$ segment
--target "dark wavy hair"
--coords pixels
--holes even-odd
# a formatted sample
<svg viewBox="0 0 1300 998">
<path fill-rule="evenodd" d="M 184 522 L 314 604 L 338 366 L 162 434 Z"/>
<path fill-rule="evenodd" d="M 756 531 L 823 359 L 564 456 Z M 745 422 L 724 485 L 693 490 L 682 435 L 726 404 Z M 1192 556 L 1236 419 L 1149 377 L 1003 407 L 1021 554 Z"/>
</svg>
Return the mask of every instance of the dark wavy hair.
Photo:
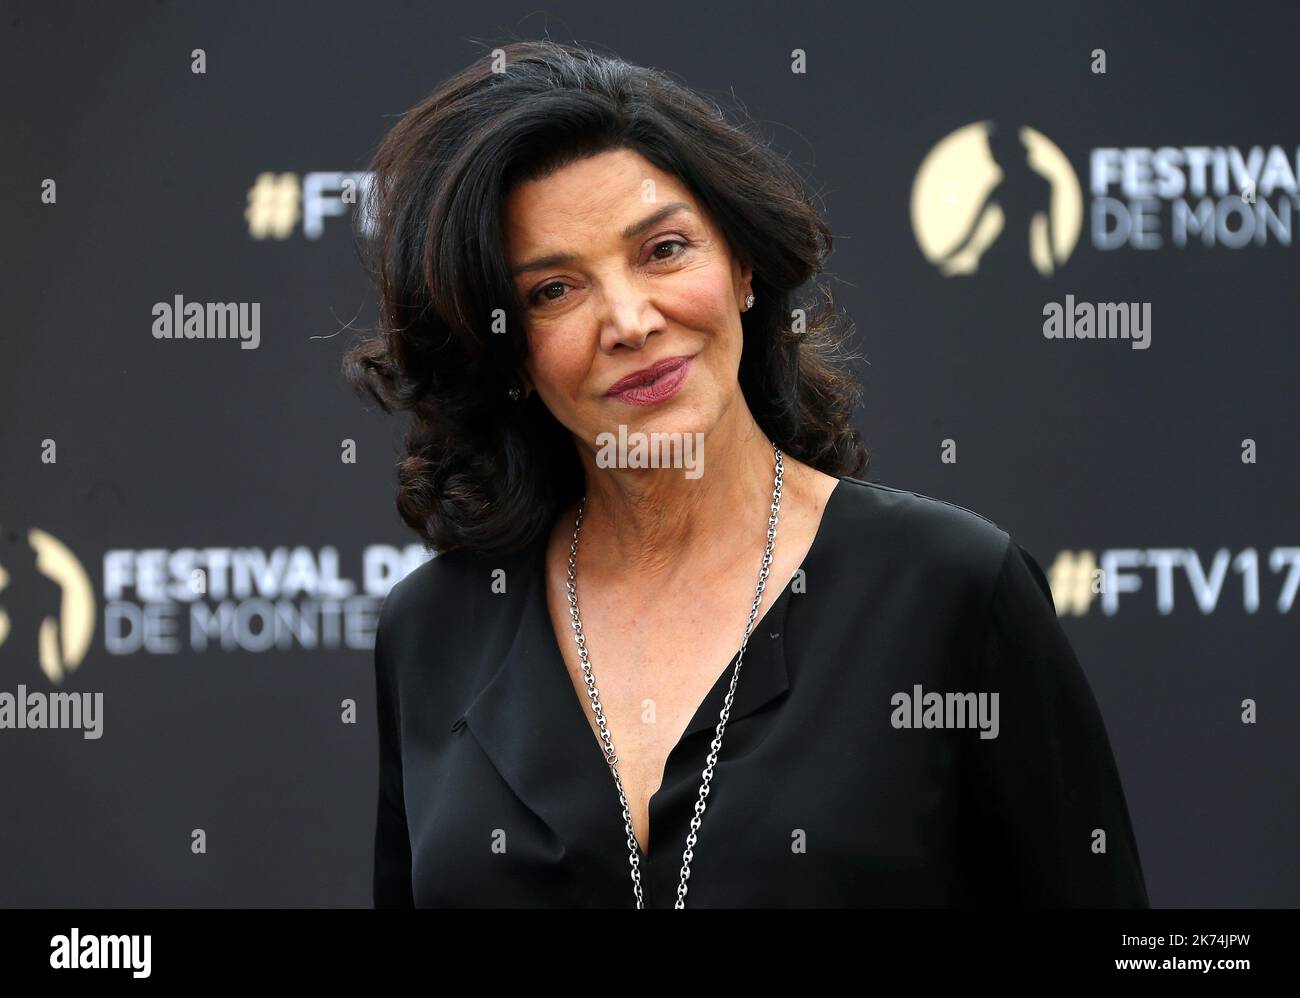
<svg viewBox="0 0 1300 998">
<path fill-rule="evenodd" d="M 503 204 L 510 190 L 588 156 L 620 147 L 634 151 L 687 186 L 723 232 L 732 253 L 751 266 L 756 305 L 746 312 L 739 385 L 758 425 L 783 451 L 828 474 L 857 476 L 869 458 L 851 419 L 862 393 L 845 346 L 853 326 L 842 328 L 827 289 L 817 306 L 796 311 L 792 294 L 821 270 L 833 242 L 798 173 L 747 126 L 729 122 L 720 107 L 661 72 L 571 45 L 547 41 L 512 41 L 458 73 L 404 115 L 384 137 L 371 163 L 372 179 L 357 218 L 368 218 L 374 229 L 357 233 L 359 251 L 379 293 L 379 326 L 347 352 L 343 367 L 349 383 L 388 412 L 409 410 L 411 421 L 397 469 L 399 515 L 437 553 L 507 554 L 530 544 L 585 487 L 573 436 L 532 392 L 524 402 L 510 401 L 528 352 L 524 306 L 510 276 L 502 239 Z"/>
</svg>

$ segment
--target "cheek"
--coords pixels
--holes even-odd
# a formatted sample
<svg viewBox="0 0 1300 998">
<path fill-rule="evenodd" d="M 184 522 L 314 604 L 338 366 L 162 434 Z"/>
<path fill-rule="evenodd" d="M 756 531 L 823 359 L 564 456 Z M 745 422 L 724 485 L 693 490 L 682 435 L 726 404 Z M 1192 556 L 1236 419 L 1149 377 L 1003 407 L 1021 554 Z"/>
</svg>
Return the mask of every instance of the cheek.
<svg viewBox="0 0 1300 998">
<path fill-rule="evenodd" d="M 563 329 L 553 326 L 541 334 L 529 337 L 529 355 L 528 370 L 535 383 L 547 394 L 563 397 L 572 393 L 572 389 L 581 384 L 591 364 L 592 344 L 575 335 L 567 335 Z"/>
<path fill-rule="evenodd" d="M 703 340 L 704 358 L 717 379 L 725 382 L 732 379 L 738 366 L 743 344 L 743 334 L 738 311 L 734 304 L 734 294 L 727 273 L 715 269 L 706 274 L 697 274 L 693 280 L 683 282 L 675 291 L 671 314 L 667 316 L 671 324 L 678 324 L 699 334 Z"/>
<path fill-rule="evenodd" d="M 732 290 L 726 273 L 716 268 L 687 275 L 674 290 L 674 311 L 679 320 L 692 328 L 721 332 L 727 328 L 732 308 Z"/>
</svg>

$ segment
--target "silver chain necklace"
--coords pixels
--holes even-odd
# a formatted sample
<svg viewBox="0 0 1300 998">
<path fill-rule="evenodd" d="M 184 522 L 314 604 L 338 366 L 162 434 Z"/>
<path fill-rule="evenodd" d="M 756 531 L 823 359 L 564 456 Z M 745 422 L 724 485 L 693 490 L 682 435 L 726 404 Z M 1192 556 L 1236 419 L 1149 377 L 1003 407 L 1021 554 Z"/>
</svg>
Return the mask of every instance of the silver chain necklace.
<svg viewBox="0 0 1300 998">
<path fill-rule="evenodd" d="M 693 851 L 710 787 L 710 783 L 732 704 L 747 642 L 759 610 L 772 558 L 779 514 L 784 469 L 780 450 L 774 443 L 775 479 L 765 549 L 752 606 L 729 687 L 711 745 L 686 843 L 675 908 L 684 909 Z M 575 585 L 577 547 L 587 499 L 584 494 L 577 516 L 570 551 L 567 584 L 570 613 L 587 691 L 601 735 L 604 751 L 619 794 L 626 829 L 632 879 L 637 909 L 644 909 L 640 873 L 639 847 L 635 837 L 628 804 L 617 767 L 617 758 L 595 685 L 578 610 Z"/>
</svg>

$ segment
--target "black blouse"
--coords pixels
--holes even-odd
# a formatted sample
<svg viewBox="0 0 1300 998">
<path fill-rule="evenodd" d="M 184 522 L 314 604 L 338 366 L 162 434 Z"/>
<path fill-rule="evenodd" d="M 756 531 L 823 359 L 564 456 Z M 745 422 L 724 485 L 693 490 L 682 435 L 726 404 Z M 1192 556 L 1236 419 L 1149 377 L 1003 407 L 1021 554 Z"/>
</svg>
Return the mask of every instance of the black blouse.
<svg viewBox="0 0 1300 998">
<path fill-rule="evenodd" d="M 1093 694 L 1056 615 L 1048 583 L 1035 559 L 992 521 L 949 502 L 843 477 L 828 501 L 804 564 L 751 633 L 695 847 L 685 907 L 1148 906 L 1143 874 L 1120 779 Z M 569 679 L 546 606 L 545 533 L 526 549 L 507 558 L 434 557 L 394 586 L 382 607 L 375 646 L 380 781 L 375 842 L 374 900 L 377 907 L 635 907 L 627 838 L 615 782 L 586 716 L 590 706 Z M 649 804 L 649 855 L 640 854 L 645 907 L 672 907 L 701 776 L 736 661 L 732 658 L 667 758 L 662 784 Z"/>
</svg>

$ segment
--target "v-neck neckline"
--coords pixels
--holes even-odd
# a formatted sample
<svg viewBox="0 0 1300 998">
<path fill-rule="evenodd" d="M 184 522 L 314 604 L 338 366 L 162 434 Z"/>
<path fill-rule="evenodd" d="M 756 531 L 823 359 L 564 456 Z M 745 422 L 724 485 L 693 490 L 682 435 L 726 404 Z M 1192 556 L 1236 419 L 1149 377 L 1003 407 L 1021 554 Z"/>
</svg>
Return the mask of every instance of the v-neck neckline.
<svg viewBox="0 0 1300 998">
<path fill-rule="evenodd" d="M 588 705 L 574 686 L 551 618 L 546 558 L 551 533 L 548 529 L 542 531 L 533 560 L 533 584 L 540 597 L 532 601 L 542 620 L 547 637 L 545 653 L 552 666 L 557 666 L 570 695 L 568 699 L 576 709 L 574 716 L 580 721 L 586 742 L 595 753 L 603 770 L 610 771 L 603 745 L 592 730 L 588 714 Z M 665 757 L 658 787 L 647 800 L 647 817 L 650 829 L 654 828 L 654 804 L 664 789 L 673 758 L 688 739 L 698 731 L 704 710 L 720 717 L 720 705 L 725 699 L 723 688 L 728 687 L 740 651 L 738 647 L 696 708 L 683 731 Z M 762 626 L 776 620 L 781 624 L 777 636 L 784 636 L 790 601 L 792 576 L 785 583 L 781 593 L 755 622 L 746 645 L 746 662 L 753 664 L 756 650 L 755 636 L 761 632 Z M 796 571 L 811 561 L 827 541 L 837 498 L 846 489 L 845 478 L 839 478 L 824 502 L 819 522 L 811 543 Z M 773 650 L 769 644 L 758 642 L 759 655 L 765 651 L 781 655 L 780 669 L 784 692 L 785 667 L 783 646 Z M 737 718 L 735 708 L 745 684 L 747 668 L 743 664 L 728 725 Z M 647 868 L 650 863 L 650 848 L 656 840 L 648 833 L 648 848 L 643 850 L 638 841 L 636 847 L 640 863 Z M 710 710 L 716 701 L 719 706 L 717 711 Z"/>
</svg>

